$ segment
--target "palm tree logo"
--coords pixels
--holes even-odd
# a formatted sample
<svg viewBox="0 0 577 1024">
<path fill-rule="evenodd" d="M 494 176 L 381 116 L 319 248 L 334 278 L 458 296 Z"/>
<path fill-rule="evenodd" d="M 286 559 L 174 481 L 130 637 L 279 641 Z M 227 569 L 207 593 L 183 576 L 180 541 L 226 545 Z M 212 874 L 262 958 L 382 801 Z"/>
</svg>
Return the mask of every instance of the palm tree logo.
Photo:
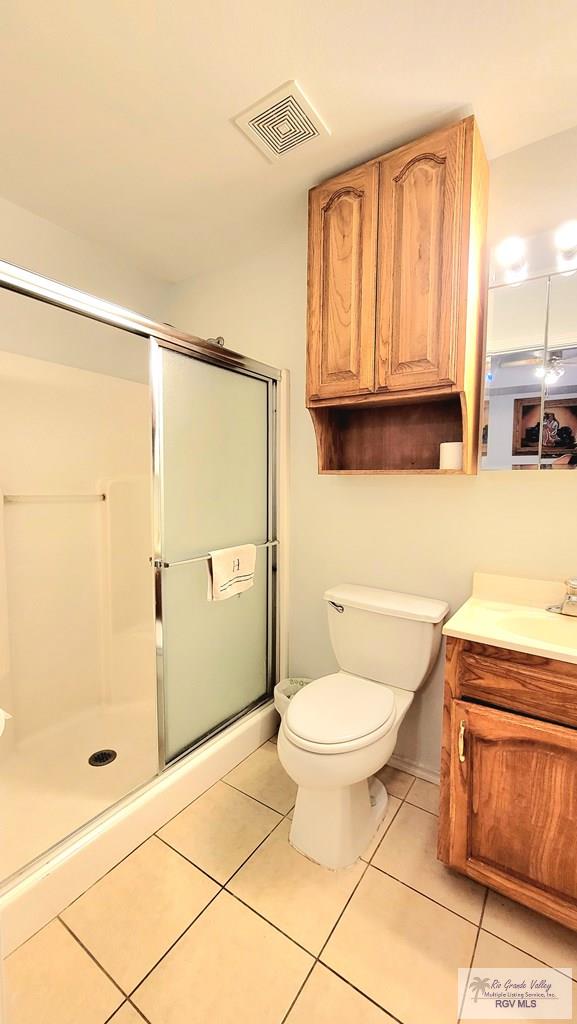
<svg viewBox="0 0 577 1024">
<path fill-rule="evenodd" d="M 469 983 L 469 988 L 475 993 L 474 998 L 475 1004 L 478 1000 L 479 994 L 484 995 L 489 986 L 490 979 L 488 977 L 482 978 L 477 976 Z"/>
</svg>

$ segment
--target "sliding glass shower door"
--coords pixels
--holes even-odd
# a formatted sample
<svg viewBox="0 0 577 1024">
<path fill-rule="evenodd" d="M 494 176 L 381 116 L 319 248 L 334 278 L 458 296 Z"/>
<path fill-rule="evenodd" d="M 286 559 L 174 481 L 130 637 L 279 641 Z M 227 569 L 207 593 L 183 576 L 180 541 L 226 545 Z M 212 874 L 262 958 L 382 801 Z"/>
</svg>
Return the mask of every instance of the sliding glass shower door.
<svg viewBox="0 0 577 1024">
<path fill-rule="evenodd" d="M 255 370 L 253 364 L 230 365 L 215 352 L 214 362 L 152 342 L 151 358 L 155 408 L 157 662 L 159 683 L 160 737 L 161 762 L 167 763 L 268 696 L 274 672 L 275 590 L 275 379 Z M 207 600 L 208 551 L 248 543 L 258 545 L 254 587 L 221 603 Z"/>
</svg>

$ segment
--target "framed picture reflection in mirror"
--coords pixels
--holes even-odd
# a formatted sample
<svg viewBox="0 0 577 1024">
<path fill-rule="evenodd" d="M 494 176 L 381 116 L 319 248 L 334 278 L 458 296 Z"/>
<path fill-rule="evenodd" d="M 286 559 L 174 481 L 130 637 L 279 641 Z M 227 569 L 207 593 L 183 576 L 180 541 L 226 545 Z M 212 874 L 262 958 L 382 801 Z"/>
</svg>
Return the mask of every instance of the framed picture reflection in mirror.
<svg viewBox="0 0 577 1024">
<path fill-rule="evenodd" d="M 563 399 L 545 399 L 542 426 L 543 433 L 542 442 L 542 455 L 551 457 L 577 454 L 577 397 Z M 539 430 L 541 403 L 540 398 L 523 398 L 515 400 L 514 407 L 513 440 L 512 455 L 524 455 L 537 454 L 539 449 Z"/>
</svg>

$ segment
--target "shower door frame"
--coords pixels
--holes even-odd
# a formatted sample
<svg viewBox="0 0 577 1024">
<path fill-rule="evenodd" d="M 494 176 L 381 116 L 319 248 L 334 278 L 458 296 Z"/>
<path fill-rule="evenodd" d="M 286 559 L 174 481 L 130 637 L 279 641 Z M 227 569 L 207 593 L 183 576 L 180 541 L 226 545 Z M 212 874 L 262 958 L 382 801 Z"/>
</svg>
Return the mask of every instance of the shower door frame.
<svg viewBox="0 0 577 1024">
<path fill-rule="evenodd" d="M 158 750 L 160 772 L 174 765 L 204 743 L 253 710 L 270 701 L 274 685 L 278 677 L 279 657 L 278 628 L 278 516 L 277 511 L 278 493 L 277 480 L 278 440 L 277 417 L 277 390 L 281 375 L 279 370 L 257 361 L 237 356 L 232 366 L 229 352 L 218 347 L 207 351 L 175 339 L 168 339 L 150 335 L 150 377 L 152 396 L 153 504 L 155 623 L 157 694 Z M 162 350 L 167 350 L 236 373 L 263 381 L 267 386 L 267 537 L 263 540 L 255 537 L 254 542 L 257 547 L 265 547 L 267 551 L 267 588 L 266 689 L 264 694 L 196 739 L 176 756 L 166 761 L 165 704 L 166 684 L 164 662 L 163 573 L 172 566 L 163 558 L 163 514 L 164 492 L 163 441 L 163 395 Z M 208 560 L 208 552 L 198 552 L 185 561 Z"/>
<path fill-rule="evenodd" d="M 154 345 L 268 382 L 268 416 L 269 424 L 267 545 L 270 555 L 267 560 L 267 692 L 255 702 L 194 743 L 167 764 L 164 755 L 164 680 L 162 670 L 162 621 L 161 540 L 160 525 L 161 477 L 159 467 L 161 422 L 153 377 L 151 373 L 153 472 L 154 500 L 153 504 L 154 546 L 151 560 L 154 564 L 157 689 L 158 753 L 158 775 L 184 758 L 197 747 L 255 708 L 271 699 L 274 682 L 278 675 L 279 655 L 279 568 L 277 527 L 278 521 L 278 462 L 279 458 L 277 421 L 278 389 L 282 375 L 279 369 L 231 350 L 212 340 L 206 340 L 150 318 L 129 309 L 0 259 L 0 289 L 8 290 L 69 311 L 141 337 L 152 349 Z"/>
</svg>

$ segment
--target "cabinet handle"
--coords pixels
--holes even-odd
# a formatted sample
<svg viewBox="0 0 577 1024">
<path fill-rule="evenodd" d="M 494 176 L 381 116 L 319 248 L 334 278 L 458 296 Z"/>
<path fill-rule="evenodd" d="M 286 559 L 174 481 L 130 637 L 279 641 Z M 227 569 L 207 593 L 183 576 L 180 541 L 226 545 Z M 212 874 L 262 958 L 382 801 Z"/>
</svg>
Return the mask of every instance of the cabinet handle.
<svg viewBox="0 0 577 1024">
<path fill-rule="evenodd" d="M 459 725 L 458 742 L 458 754 L 460 763 L 465 761 L 465 730 L 466 724 L 465 720 L 461 720 Z"/>
</svg>

